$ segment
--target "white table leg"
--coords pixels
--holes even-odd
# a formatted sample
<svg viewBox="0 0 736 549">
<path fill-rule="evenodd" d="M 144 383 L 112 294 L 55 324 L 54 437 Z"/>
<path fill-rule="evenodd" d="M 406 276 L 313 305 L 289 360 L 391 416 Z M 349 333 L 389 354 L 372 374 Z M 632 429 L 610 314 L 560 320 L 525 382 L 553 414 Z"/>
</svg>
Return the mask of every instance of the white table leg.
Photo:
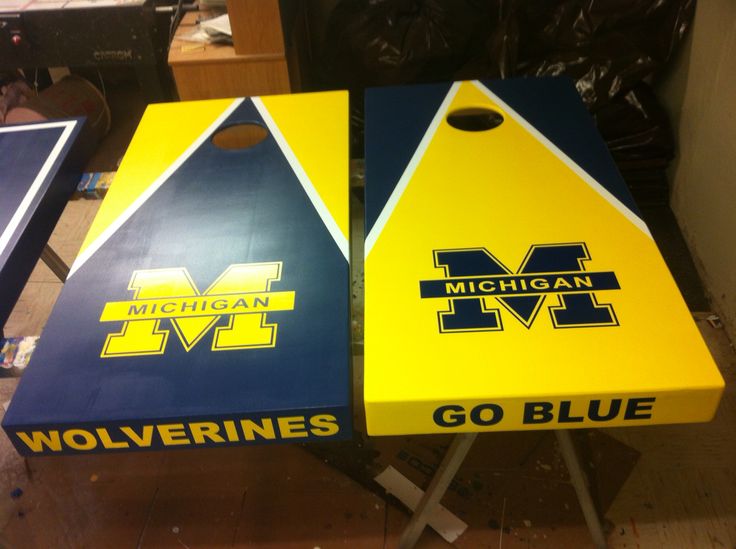
<svg viewBox="0 0 736 549">
<path fill-rule="evenodd" d="M 587 480 L 579 461 L 577 453 L 573 444 L 569 430 L 556 430 L 555 432 L 561 453 L 567 466 L 572 484 L 576 492 L 578 500 L 591 535 L 595 544 L 598 549 L 605 549 L 607 545 L 601 522 L 589 491 Z"/>
<path fill-rule="evenodd" d="M 411 549 L 415 545 L 426 525 L 430 514 L 435 507 L 439 503 L 477 436 L 477 433 L 460 433 L 455 436 L 442 462 L 435 473 L 425 493 L 403 533 L 399 543 L 399 549 Z"/>
</svg>

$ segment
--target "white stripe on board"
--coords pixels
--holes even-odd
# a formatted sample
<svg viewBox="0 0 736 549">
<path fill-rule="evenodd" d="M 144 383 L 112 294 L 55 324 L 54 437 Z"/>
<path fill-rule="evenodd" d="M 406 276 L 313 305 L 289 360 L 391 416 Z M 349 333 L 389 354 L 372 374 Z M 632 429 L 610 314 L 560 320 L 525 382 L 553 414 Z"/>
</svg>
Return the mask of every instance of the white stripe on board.
<svg viewBox="0 0 736 549">
<path fill-rule="evenodd" d="M 237 98 L 215 120 L 173 163 L 169 165 L 163 173 L 132 203 L 81 253 L 77 257 L 71 267 L 67 280 L 69 280 L 78 269 L 145 203 L 171 176 L 200 146 L 205 140 L 209 138 L 242 102 L 244 98 Z"/>
<path fill-rule="evenodd" d="M 606 189 L 581 167 L 513 109 L 479 81 L 471 82 L 483 93 L 505 111 L 528 132 L 563 162 L 569 168 L 607 201 L 625 217 L 644 233 L 651 238 L 651 234 L 644 221 Z"/>
<path fill-rule="evenodd" d="M 260 98 L 254 97 L 252 101 L 287 160 L 324 224 L 345 258 L 349 263 L 349 244 L 347 239 L 343 234 L 316 189 L 275 122 Z M 347 180 L 344 185 L 349 185 Z"/>
<path fill-rule="evenodd" d="M 21 125 L 14 125 L 0 126 L 0 133 L 14 133 L 20 131 L 24 131 L 62 127 L 77 123 L 77 121 L 71 120 L 65 121 L 50 122 L 40 123 L 36 123 Z"/>
<path fill-rule="evenodd" d="M 11 126 L 0 129 L 0 133 L 64 127 L 64 129 L 19 205 L 5 229 L 0 236 L 0 255 L 4 252 L 9 243 L 11 238 L 26 214 L 36 196 L 41 189 L 43 183 L 52 167 L 68 140 L 74 128 L 79 123 L 75 121 L 67 121 L 42 124 L 37 124 L 25 126 Z"/>
<path fill-rule="evenodd" d="M 444 118 L 446 112 L 460 87 L 460 82 L 453 83 L 431 122 L 418 146 L 391 194 L 365 240 L 365 258 L 367 258 L 398 203 L 430 143 L 439 125 Z"/>
</svg>

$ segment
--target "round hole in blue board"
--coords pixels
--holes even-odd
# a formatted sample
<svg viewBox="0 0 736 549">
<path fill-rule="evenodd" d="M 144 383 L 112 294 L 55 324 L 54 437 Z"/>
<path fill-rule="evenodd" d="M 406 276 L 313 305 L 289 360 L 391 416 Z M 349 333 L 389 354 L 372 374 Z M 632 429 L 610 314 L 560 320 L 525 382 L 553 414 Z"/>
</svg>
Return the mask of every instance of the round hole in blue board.
<svg viewBox="0 0 736 549">
<path fill-rule="evenodd" d="M 456 129 L 469 132 L 474 132 L 487 131 L 496 128 L 502 124 L 504 120 L 503 116 L 498 112 L 491 109 L 478 107 L 472 107 L 455 110 L 449 113 L 446 118 L 448 124 Z"/>
<path fill-rule="evenodd" d="M 261 142 L 267 138 L 269 134 L 268 130 L 259 124 L 255 123 L 238 123 L 223 128 L 214 133 L 211 139 L 213 144 L 221 149 L 230 150 L 241 150 L 249 148 Z"/>
</svg>

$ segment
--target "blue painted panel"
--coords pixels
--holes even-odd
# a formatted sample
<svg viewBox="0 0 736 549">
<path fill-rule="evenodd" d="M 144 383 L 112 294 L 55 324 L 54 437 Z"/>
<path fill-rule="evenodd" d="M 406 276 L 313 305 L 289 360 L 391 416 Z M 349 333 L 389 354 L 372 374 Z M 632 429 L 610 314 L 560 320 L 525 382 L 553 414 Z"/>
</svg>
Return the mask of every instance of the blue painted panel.
<svg viewBox="0 0 736 549">
<path fill-rule="evenodd" d="M 74 146 L 83 122 L 79 119 L 46 123 L 15 125 L 0 127 L 0 328 L 4 325 L 44 247 L 67 201 L 73 192 L 80 175 L 79 159 Z"/>
<path fill-rule="evenodd" d="M 416 150 L 442 102 L 450 89 L 450 84 L 376 88 L 366 90 L 365 97 L 365 158 L 371 158 L 371 163 L 366 166 L 366 178 L 371 178 L 371 186 L 365 197 L 365 226 L 367 235 L 370 231 Z"/>
<path fill-rule="evenodd" d="M 93 451 L 150 449 L 176 446 L 245 444 L 283 440 L 300 441 L 350 437 L 352 424 L 350 367 L 349 266 L 272 135 L 243 151 L 222 150 L 206 139 L 171 176 L 70 278 L 63 290 L 3 423 L 21 453 L 35 454 L 15 433 L 37 427 L 49 436 L 75 428 L 97 434 Z M 108 336 L 126 329 L 122 322 L 101 322 L 107 304 L 135 299 L 130 285 L 134 271 L 185 268 L 201 295 L 232 265 L 281 262 L 281 277 L 270 285 L 269 292 L 294 292 L 294 310 L 268 311 L 262 321 L 278 327 L 275 347 L 213 351 L 216 330 L 227 328 L 234 316 L 223 314 L 188 351 L 171 318 L 162 318 L 157 329 L 169 332 L 161 355 L 101 357 Z M 246 121 L 266 125 L 250 100 L 246 100 L 222 123 L 223 127 Z M 164 424 L 182 425 L 179 435 L 190 443 L 178 445 L 161 432 Z M 41 452 L 59 454 L 86 450 L 63 438 L 59 450 L 46 446 Z M 241 421 L 257 421 L 261 434 L 248 441 Z M 153 429 L 148 445 L 135 443 L 120 428 L 130 428 L 141 437 Z M 218 432 L 198 442 L 195 429 L 204 424 Z M 115 447 L 114 441 L 127 443 L 125 448 Z"/>
</svg>

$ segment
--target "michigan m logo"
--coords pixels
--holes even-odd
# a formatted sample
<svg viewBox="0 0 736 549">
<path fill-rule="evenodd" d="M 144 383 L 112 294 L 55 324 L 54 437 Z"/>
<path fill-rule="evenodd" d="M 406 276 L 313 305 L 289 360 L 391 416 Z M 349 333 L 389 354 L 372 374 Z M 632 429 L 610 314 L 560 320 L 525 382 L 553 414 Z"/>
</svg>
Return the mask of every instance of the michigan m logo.
<svg viewBox="0 0 736 549">
<path fill-rule="evenodd" d="M 449 309 L 438 312 L 439 332 L 503 331 L 500 309 L 492 306 L 494 302 L 501 305 L 527 328 L 531 327 L 549 294 L 554 294 L 558 304 L 548 306 L 554 328 L 617 326 L 618 322 L 612 305 L 598 303 L 594 292 L 620 289 L 615 273 L 608 271 L 595 272 L 585 271 L 584 263 L 591 258 L 584 243 L 532 245 L 519 269 L 514 273 L 484 248 L 434 250 L 434 266 L 444 270 L 445 279 L 420 281 L 421 298 L 449 298 Z"/>
<path fill-rule="evenodd" d="M 104 358 L 124 356 L 157 355 L 165 352 L 170 330 L 161 327 L 162 321 L 169 321 L 187 353 L 224 317 L 228 320 L 227 325 L 215 327 L 211 350 L 216 351 L 271 347 L 276 345 L 277 325 L 266 321 L 266 312 L 294 310 L 295 291 L 271 291 L 271 283 L 280 280 L 282 262 L 231 265 L 201 294 L 185 268 L 172 268 L 134 271 L 127 289 L 134 292 L 133 301 L 107 302 L 100 318 L 100 322 L 123 322 L 121 331 L 107 336 L 101 355 Z"/>
</svg>

